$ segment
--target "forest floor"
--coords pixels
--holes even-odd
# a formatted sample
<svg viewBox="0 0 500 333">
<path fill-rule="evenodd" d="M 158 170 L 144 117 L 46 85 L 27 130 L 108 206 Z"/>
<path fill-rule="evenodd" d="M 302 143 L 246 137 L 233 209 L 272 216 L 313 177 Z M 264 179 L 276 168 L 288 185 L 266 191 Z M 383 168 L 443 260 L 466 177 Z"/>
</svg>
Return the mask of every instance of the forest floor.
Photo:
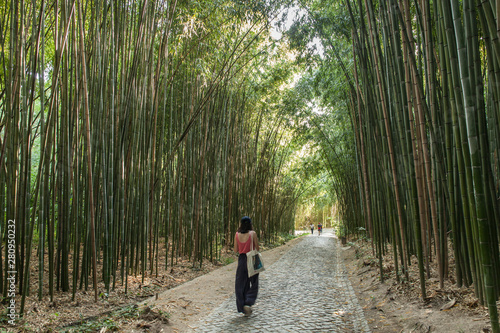
<svg viewBox="0 0 500 333">
<path fill-rule="evenodd" d="M 40 302 L 34 294 L 27 299 L 27 315 L 13 327 L 4 321 L 0 322 L 0 331 L 17 332 L 107 332 L 111 331 L 134 332 L 187 332 L 197 322 L 233 294 L 234 274 L 236 267 L 235 257 L 230 251 L 223 254 L 220 262 L 213 263 L 204 261 L 201 269 L 193 269 L 192 262 L 185 258 L 166 271 L 160 269 L 159 277 L 141 278 L 129 277 L 127 294 L 121 283 L 108 295 L 101 293 L 99 301 L 95 303 L 92 287 L 86 292 L 77 291 L 75 300 L 71 300 L 71 293 L 56 292 L 54 303 L 45 298 Z M 372 257 L 370 243 L 358 241 L 339 248 L 342 253 L 347 272 L 372 332 L 422 333 L 427 332 L 489 332 L 490 324 L 486 308 L 480 305 L 470 288 L 458 288 L 448 280 L 442 290 L 431 265 L 431 277 L 427 282 L 427 297 L 425 302 L 421 301 L 416 263 L 410 266 L 410 280 L 402 283 L 396 283 L 393 258 L 389 255 L 384 259 L 384 273 L 386 280 L 381 284 L 376 258 Z M 275 262 L 302 238 L 296 238 L 278 247 L 263 248 L 264 261 L 268 266 Z"/>
<path fill-rule="evenodd" d="M 397 283 L 394 267 L 394 259 L 389 248 L 383 263 L 383 268 L 385 279 L 383 284 L 380 280 L 380 271 L 377 260 L 372 254 L 371 246 L 367 241 L 348 242 L 342 249 L 344 261 L 351 282 L 369 325 L 373 332 L 425 333 L 429 332 L 450 333 L 469 333 L 492 332 L 487 308 L 479 304 L 472 288 L 459 288 L 450 281 L 453 274 L 449 273 L 450 279 L 446 279 L 442 290 L 439 285 L 436 263 L 430 263 L 430 277 L 426 282 L 426 299 L 422 300 L 421 295 L 417 261 L 413 257 L 412 264 L 409 268 L 409 280 Z M 454 270 L 453 257 L 450 261 L 450 273 Z"/>
</svg>

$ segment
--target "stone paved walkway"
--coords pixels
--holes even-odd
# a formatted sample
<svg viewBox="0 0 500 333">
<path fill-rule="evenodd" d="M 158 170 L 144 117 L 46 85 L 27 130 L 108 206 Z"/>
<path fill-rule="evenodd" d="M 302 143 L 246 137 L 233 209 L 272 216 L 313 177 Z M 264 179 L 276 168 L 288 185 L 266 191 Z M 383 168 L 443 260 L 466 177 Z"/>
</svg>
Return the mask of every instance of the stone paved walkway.
<svg viewBox="0 0 500 333">
<path fill-rule="evenodd" d="M 326 229 L 322 236 L 307 236 L 280 259 L 260 274 L 259 287 L 259 295 L 251 316 L 247 317 L 237 313 L 234 295 L 224 302 L 205 318 L 201 320 L 195 328 L 193 332 L 358 332 L 362 333 L 370 332 L 368 325 L 347 276 L 340 255 L 337 240 Z"/>
</svg>

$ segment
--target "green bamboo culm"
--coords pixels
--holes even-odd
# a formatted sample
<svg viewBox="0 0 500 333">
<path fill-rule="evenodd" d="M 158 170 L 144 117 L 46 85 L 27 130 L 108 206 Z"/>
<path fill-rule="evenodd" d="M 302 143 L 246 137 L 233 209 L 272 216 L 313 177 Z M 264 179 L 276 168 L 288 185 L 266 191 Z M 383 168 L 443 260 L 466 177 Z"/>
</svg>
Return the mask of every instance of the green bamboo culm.
<svg viewBox="0 0 500 333">
<path fill-rule="evenodd" d="M 419 264 L 419 278 L 423 297 L 425 298 L 425 280 L 430 277 L 429 267 L 435 253 L 441 287 L 449 275 L 449 255 L 446 250 L 450 241 L 455 259 L 455 279 L 459 285 L 473 285 L 477 299 L 488 307 L 493 330 L 498 330 L 498 271 L 495 266 L 499 259 L 498 240 L 498 206 L 491 199 L 497 197 L 499 179 L 497 170 L 498 160 L 498 88 L 495 70 L 499 68 L 498 63 L 495 9 L 488 0 L 479 4 L 469 1 L 392 1 L 388 4 L 359 1 L 345 1 L 351 19 L 352 41 L 356 64 L 352 71 L 361 68 L 356 78 L 353 111 L 359 113 L 355 127 L 356 138 L 370 138 L 367 149 L 358 149 L 359 161 L 366 160 L 366 170 L 381 170 L 382 173 L 367 172 L 363 184 L 376 186 L 378 194 L 370 205 L 365 199 L 364 213 L 365 225 L 377 230 L 373 235 L 377 242 L 390 242 L 402 264 L 413 255 L 417 256 Z M 401 192 L 403 224 L 396 225 L 397 233 L 390 232 L 400 215 L 394 207 L 397 201 L 390 182 L 392 156 L 383 145 L 372 147 L 371 142 L 388 142 L 388 135 L 393 135 L 393 153 L 396 161 L 401 161 L 395 168 Z M 385 255 L 384 245 L 375 248 L 379 258 Z M 406 237 L 407 244 L 403 247 L 402 237 Z M 369 212 L 366 205 L 374 207 Z"/>
<path fill-rule="evenodd" d="M 257 102 L 265 92 L 252 93 L 255 89 L 253 68 L 275 56 L 264 52 L 268 16 L 276 14 L 276 8 L 259 8 L 226 1 L 221 7 L 208 1 L 205 8 L 175 1 L 143 1 L 123 4 L 112 1 L 105 5 L 86 1 L 28 2 L 15 0 L 1 7 L 0 25 L 6 29 L 0 40 L 2 57 L 1 102 L 1 203 L 1 232 L 7 230 L 8 219 L 16 222 L 16 264 L 19 274 L 18 285 L 22 298 L 21 312 L 25 312 L 31 286 L 38 285 L 37 298 L 54 300 L 56 291 L 71 292 L 73 300 L 82 289 L 93 289 L 95 300 L 108 294 L 120 283 L 128 288 L 129 275 L 153 276 L 159 274 L 159 258 L 165 255 L 165 264 L 172 265 L 182 256 L 190 258 L 193 266 L 201 266 L 204 258 L 219 259 L 224 248 L 232 246 L 232 236 L 242 212 L 259 216 L 258 230 L 264 240 L 274 239 L 272 234 L 293 231 L 293 221 L 285 209 L 290 203 L 288 189 L 278 191 L 285 169 L 273 165 L 283 164 L 287 155 L 275 148 L 282 133 L 279 125 L 268 131 L 262 121 L 258 127 L 254 113 L 265 114 Z M 4 279 L 6 260 L 0 267 L 2 275 L 2 292 L 6 292 Z M 242 190 L 255 194 L 256 200 L 240 195 Z M 274 202 L 277 208 L 271 211 L 267 202 Z M 250 139 L 259 131 L 263 134 L 256 140 Z M 201 15 L 196 22 L 189 18 Z M 258 177 L 263 182 L 251 182 Z M 29 272 L 38 270 L 36 277 Z"/>
</svg>

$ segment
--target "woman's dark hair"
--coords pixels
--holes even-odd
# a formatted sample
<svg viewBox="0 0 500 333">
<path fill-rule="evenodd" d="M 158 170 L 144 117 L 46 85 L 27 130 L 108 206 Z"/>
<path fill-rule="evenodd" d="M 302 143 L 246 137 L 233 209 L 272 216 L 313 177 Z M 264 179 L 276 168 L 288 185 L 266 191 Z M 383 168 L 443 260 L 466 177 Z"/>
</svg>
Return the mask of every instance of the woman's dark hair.
<svg viewBox="0 0 500 333">
<path fill-rule="evenodd" d="M 240 226 L 238 230 L 239 233 L 246 233 L 253 229 L 252 224 L 251 218 L 247 216 L 243 216 L 245 217 L 242 217 L 240 222 Z"/>
</svg>

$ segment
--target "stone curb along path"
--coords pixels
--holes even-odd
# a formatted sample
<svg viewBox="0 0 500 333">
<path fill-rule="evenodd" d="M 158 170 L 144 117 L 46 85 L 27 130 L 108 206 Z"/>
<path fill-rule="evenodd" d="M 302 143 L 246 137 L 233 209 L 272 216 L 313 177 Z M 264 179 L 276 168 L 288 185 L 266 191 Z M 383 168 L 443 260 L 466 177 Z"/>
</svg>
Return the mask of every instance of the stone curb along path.
<svg viewBox="0 0 500 333">
<path fill-rule="evenodd" d="M 305 237 L 287 252 L 275 263 L 267 267 L 266 271 L 260 274 L 259 287 L 259 295 L 251 316 L 246 317 L 236 312 L 234 293 L 204 318 L 191 327 L 190 332 L 358 332 L 362 333 L 371 332 L 349 280 L 342 261 L 338 241 L 331 232 L 325 231 L 322 236 L 312 235 Z M 217 286 L 205 286 L 210 289 Z"/>
</svg>

